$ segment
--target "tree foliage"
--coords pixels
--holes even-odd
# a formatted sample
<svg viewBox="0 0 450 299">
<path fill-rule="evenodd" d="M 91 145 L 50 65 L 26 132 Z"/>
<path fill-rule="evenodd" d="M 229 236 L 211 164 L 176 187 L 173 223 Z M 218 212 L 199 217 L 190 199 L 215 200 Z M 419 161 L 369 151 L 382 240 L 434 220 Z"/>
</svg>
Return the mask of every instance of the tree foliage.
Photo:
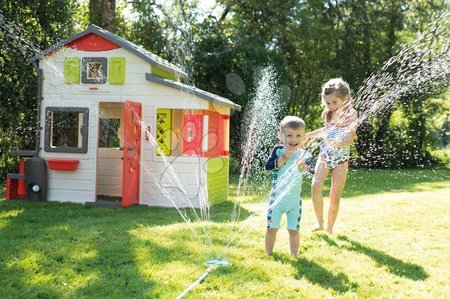
<svg viewBox="0 0 450 299">
<path fill-rule="evenodd" d="M 37 77 L 28 61 L 42 50 L 74 33 L 74 28 L 76 21 L 71 15 L 76 12 L 78 5 L 71 0 L 51 1 L 21 1 L 19 6 L 17 1 L 9 0 L 0 0 L 0 38 L 2 42 L 0 46 L 0 167 L 0 177 L 5 177 L 7 171 L 11 171 L 15 168 L 16 162 L 9 153 L 13 150 L 34 148 L 36 120 L 36 95 Z"/>
<path fill-rule="evenodd" d="M 320 87 L 330 77 L 342 77 L 349 82 L 356 96 L 361 89 L 367 88 L 367 78 L 382 69 L 384 64 L 405 44 L 417 37 L 417 32 L 426 30 L 434 20 L 450 9 L 448 1 L 440 0 L 377 0 L 373 1 L 353 0 L 271 0 L 267 1 L 245 0 L 217 0 L 211 11 L 202 11 L 198 0 L 157 1 L 153 0 L 51 1 L 26 1 L 0 0 L 0 36 L 3 41 L 0 45 L 0 137 L 2 177 L 15 166 L 10 157 L 11 149 L 34 148 L 36 92 L 37 76 L 27 61 L 38 52 L 94 23 L 130 40 L 163 57 L 183 66 L 191 76 L 191 84 L 228 98 L 245 107 L 251 96 L 254 74 L 261 67 L 271 64 L 277 69 L 279 82 L 290 97 L 287 104 L 288 113 L 305 118 L 309 130 L 321 125 Z M 357 147 L 359 165 L 370 167 L 413 166 L 431 164 L 430 150 L 446 143 L 444 136 L 450 116 L 446 112 L 445 100 L 436 100 L 448 87 L 448 76 L 427 91 L 419 90 L 403 96 L 381 114 L 372 117 L 360 127 Z M 231 147 L 235 156 L 239 155 L 241 113 L 232 116 Z M 226 81 L 230 74 L 241 78 L 245 88 L 238 92 L 229 88 Z M 447 44 L 441 40 L 432 45 L 438 47 Z M 390 70 L 391 74 L 399 70 L 394 65 Z M 132 19 L 123 13 L 131 10 Z M 428 130 L 441 130 L 439 134 Z M 384 157 L 377 160 L 372 157 Z"/>
</svg>

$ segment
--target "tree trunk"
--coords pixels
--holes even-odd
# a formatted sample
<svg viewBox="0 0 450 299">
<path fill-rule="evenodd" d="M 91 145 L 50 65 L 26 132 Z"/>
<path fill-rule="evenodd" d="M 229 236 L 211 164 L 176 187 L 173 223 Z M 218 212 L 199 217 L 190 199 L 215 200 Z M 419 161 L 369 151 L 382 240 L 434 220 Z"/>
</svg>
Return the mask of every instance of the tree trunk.
<svg viewBox="0 0 450 299">
<path fill-rule="evenodd" d="M 102 23 L 102 27 L 107 30 L 113 33 L 115 32 L 115 9 L 116 7 L 115 0 L 103 0 L 103 6 Z"/>
<path fill-rule="evenodd" d="M 89 20 L 90 24 L 93 24 L 101 27 L 102 25 L 101 18 L 102 20 L 102 1 L 100 0 L 89 0 Z"/>
<path fill-rule="evenodd" d="M 115 0 L 89 0 L 89 19 L 90 23 L 101 27 L 113 33 L 115 32 L 115 9 L 116 7 Z"/>
</svg>

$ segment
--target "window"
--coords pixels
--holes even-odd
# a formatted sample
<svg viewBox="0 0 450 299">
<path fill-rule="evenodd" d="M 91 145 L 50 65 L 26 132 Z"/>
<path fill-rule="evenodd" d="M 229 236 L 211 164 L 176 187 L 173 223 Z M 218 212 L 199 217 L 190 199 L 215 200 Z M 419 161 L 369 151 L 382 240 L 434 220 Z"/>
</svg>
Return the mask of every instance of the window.
<svg viewBox="0 0 450 299">
<path fill-rule="evenodd" d="M 99 125 L 99 148 L 116 148 L 120 147 L 120 141 L 118 132 L 120 127 L 120 118 L 100 118 Z"/>
<path fill-rule="evenodd" d="M 68 107 L 47 107 L 46 109 L 44 149 L 48 152 L 60 152 L 83 153 L 87 153 L 88 127 L 88 108 Z"/>
<path fill-rule="evenodd" d="M 82 59 L 82 83 L 93 84 L 103 84 L 107 82 L 107 57 L 86 57 Z"/>
<path fill-rule="evenodd" d="M 222 114 L 209 110 L 193 110 L 171 109 L 157 109 L 156 118 L 156 141 L 161 150 L 156 152 L 157 155 L 174 156 L 198 156 L 209 157 L 228 156 L 229 147 L 228 143 L 229 125 L 229 115 Z"/>
</svg>

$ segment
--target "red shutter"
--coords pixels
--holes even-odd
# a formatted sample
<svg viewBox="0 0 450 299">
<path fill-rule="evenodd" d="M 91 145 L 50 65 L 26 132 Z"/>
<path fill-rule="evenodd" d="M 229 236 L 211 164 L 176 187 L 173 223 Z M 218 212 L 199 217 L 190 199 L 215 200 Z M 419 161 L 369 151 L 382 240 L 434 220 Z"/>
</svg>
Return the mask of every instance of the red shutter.
<svg viewBox="0 0 450 299">
<path fill-rule="evenodd" d="M 214 157 L 228 155 L 228 152 L 225 152 L 225 140 L 226 136 L 224 135 L 225 131 L 225 120 L 230 116 L 226 115 L 222 115 L 214 111 L 206 110 L 204 112 L 208 117 L 208 151 L 203 156 L 210 157 Z"/>
<path fill-rule="evenodd" d="M 202 148 L 203 120 L 203 114 L 199 113 L 183 112 L 183 146 L 182 150 L 184 156 L 203 156 Z"/>
</svg>

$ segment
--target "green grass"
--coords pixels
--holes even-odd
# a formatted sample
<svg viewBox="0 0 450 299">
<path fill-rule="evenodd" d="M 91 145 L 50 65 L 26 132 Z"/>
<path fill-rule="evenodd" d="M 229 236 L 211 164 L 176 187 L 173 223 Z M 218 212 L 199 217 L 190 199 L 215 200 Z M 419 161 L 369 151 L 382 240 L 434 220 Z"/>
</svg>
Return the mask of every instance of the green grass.
<svg viewBox="0 0 450 299">
<path fill-rule="evenodd" d="M 288 235 L 284 229 L 280 230 L 274 256 L 264 256 L 264 211 L 267 205 L 249 194 L 247 200 L 240 200 L 242 221 L 238 224 L 229 222 L 234 203 L 229 201 L 217 203 L 211 209 L 212 223 L 194 223 L 194 228 L 209 228 L 215 246 L 207 248 L 196 238 L 175 209 L 140 207 L 117 209 L 49 202 L 0 201 L 0 298 L 174 298 L 203 274 L 206 269 L 203 263 L 213 251 L 227 256 L 233 266 L 219 268 L 207 277 L 206 281 L 192 290 L 186 298 L 327 298 L 332 297 L 361 298 L 442 298 L 448 296 L 450 276 L 448 269 L 450 239 L 448 214 L 450 210 L 450 170 L 384 170 L 350 172 L 336 227 L 336 235 L 312 234 L 307 230 L 314 225 L 314 214 L 309 195 L 309 188 L 305 185 L 304 215 L 302 221 L 300 256 L 296 259 L 289 257 Z M 233 227 L 244 227 L 244 235 L 228 246 Z M 236 192 L 236 185 L 231 185 L 231 192 Z M 260 188 L 268 191 L 267 185 Z"/>
</svg>

